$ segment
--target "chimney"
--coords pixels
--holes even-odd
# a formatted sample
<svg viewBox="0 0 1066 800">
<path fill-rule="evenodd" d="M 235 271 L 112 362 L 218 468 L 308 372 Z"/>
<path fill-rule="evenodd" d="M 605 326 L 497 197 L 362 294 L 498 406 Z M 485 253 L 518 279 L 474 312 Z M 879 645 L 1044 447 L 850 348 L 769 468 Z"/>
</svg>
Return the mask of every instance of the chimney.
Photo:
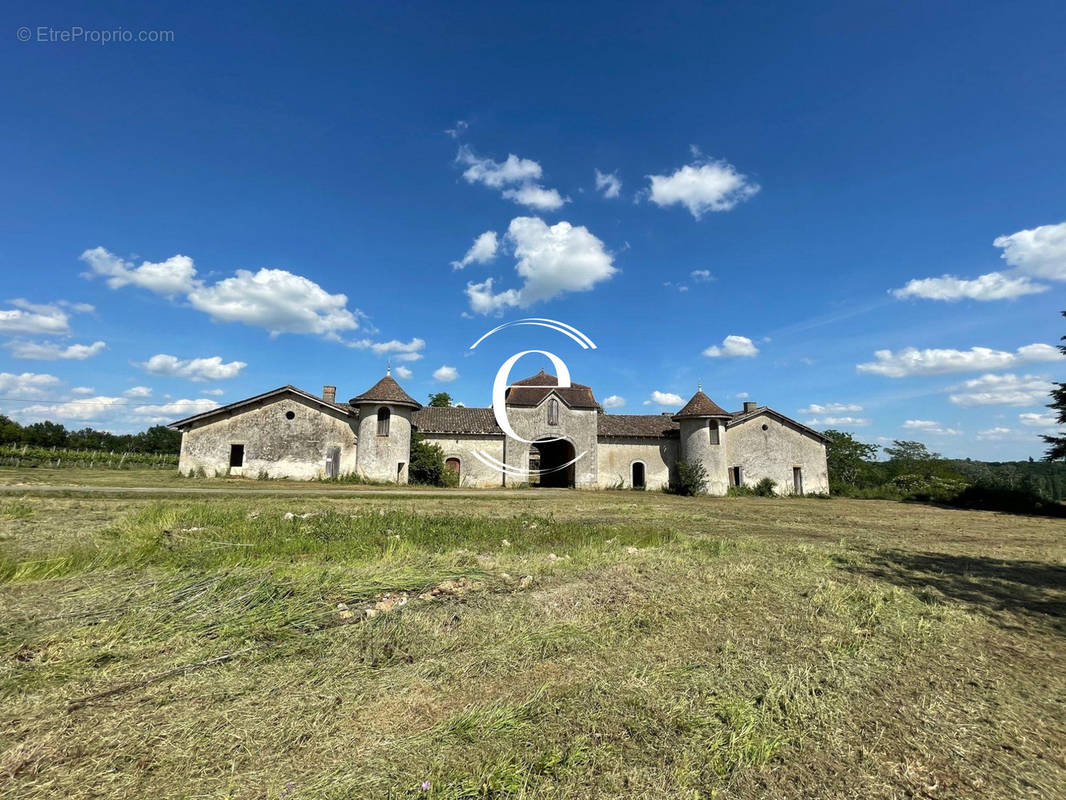
<svg viewBox="0 0 1066 800">
<path fill-rule="evenodd" d="M 744 413 L 748 413 L 754 411 L 757 407 L 757 403 L 754 401 L 745 401 L 743 404 L 743 409 Z"/>
<path fill-rule="evenodd" d="M 322 399 L 331 403 L 336 403 L 336 387 L 331 385 L 324 385 L 322 392 Z"/>
</svg>

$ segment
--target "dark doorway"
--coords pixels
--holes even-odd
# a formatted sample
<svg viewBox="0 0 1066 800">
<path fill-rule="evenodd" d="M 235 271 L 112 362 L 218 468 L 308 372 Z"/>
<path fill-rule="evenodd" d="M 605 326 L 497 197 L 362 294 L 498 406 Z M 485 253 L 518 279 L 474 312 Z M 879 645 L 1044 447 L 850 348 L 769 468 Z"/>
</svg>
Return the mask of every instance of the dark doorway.
<svg viewBox="0 0 1066 800">
<path fill-rule="evenodd" d="M 632 463 L 632 487 L 635 489 L 645 489 L 645 465 L 640 461 Z"/>
<path fill-rule="evenodd" d="M 802 468 L 800 467 L 793 467 L 793 477 L 794 485 L 793 489 L 795 494 L 800 495 L 804 494 Z"/>
<path fill-rule="evenodd" d="M 456 482 L 459 482 L 461 475 L 461 464 L 460 459 L 453 457 L 445 459 L 445 464 L 446 468 L 454 472 L 456 477 Z"/>
<path fill-rule="evenodd" d="M 243 467 L 244 455 L 244 444 L 232 444 L 230 451 L 230 460 L 229 464 L 231 468 L 238 467 L 236 468 Z"/>
<path fill-rule="evenodd" d="M 531 485 L 549 488 L 573 488 L 575 484 L 575 468 L 572 462 L 575 457 L 574 446 L 565 440 L 535 442 L 531 445 L 529 462 L 531 474 L 530 481 Z M 533 470 L 540 470 L 542 474 L 536 475 Z"/>
</svg>

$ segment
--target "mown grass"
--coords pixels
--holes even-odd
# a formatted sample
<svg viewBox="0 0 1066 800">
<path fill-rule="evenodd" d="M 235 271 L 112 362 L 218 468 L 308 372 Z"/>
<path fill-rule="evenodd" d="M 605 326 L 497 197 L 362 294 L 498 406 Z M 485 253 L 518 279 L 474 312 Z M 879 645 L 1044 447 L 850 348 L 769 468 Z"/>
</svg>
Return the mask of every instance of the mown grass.
<svg viewBox="0 0 1066 800">
<path fill-rule="evenodd" d="M 1060 522 L 863 501 L 695 500 L 638 494 L 567 494 L 563 503 L 531 491 L 518 500 L 402 497 L 365 499 L 217 498 L 201 502 L 23 497 L 0 505 L 0 792 L 23 797 L 88 796 L 515 798 L 546 797 L 1050 797 L 1066 785 L 1062 609 L 1064 546 Z M 363 614 L 383 597 L 407 594 L 408 602 L 372 616 Z M 426 590 L 449 581 L 462 588 L 419 599 Z"/>
</svg>

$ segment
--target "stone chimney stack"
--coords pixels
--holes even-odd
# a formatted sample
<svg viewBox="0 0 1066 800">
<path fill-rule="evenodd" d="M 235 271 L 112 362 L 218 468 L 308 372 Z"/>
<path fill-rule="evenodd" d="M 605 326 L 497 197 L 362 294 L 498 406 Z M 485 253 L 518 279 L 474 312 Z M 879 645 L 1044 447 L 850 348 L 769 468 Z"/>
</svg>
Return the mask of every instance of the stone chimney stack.
<svg viewBox="0 0 1066 800">
<path fill-rule="evenodd" d="M 754 401 L 745 401 L 743 404 L 743 409 L 744 413 L 748 413 L 754 411 L 757 407 L 757 403 Z"/>
<path fill-rule="evenodd" d="M 336 403 L 336 387 L 331 385 L 324 385 L 322 392 L 322 399 L 331 403 Z"/>
</svg>

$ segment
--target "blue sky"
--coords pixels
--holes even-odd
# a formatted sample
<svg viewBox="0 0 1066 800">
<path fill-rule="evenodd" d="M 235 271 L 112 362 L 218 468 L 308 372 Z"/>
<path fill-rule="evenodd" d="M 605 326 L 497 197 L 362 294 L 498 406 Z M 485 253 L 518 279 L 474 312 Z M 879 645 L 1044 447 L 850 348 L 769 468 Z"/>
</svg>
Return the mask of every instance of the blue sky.
<svg viewBox="0 0 1066 800">
<path fill-rule="evenodd" d="M 0 167 L 7 189 L 0 197 L 0 413 L 129 431 L 291 382 L 314 392 L 330 382 L 345 399 L 375 383 L 389 358 L 412 396 L 444 389 L 468 405 L 487 405 L 498 364 L 520 348 L 552 349 L 621 414 L 671 411 L 701 383 L 719 404 L 736 409 L 746 396 L 813 425 L 851 430 L 870 442 L 917 438 L 947 455 L 1002 459 L 1042 455 L 1048 380 L 1063 380 L 1066 363 L 1056 352 L 1066 306 L 1066 51 L 1062 3 L 881 3 L 795 4 L 224 4 L 11 4 L 0 54 Z M 532 315 L 566 321 L 599 345 L 588 352 L 550 331 L 514 327 L 471 352 L 469 345 L 494 325 Z M 169 31 L 170 42 L 60 41 L 74 25 L 86 31 Z M 529 356 L 515 378 L 545 363 Z"/>
</svg>

